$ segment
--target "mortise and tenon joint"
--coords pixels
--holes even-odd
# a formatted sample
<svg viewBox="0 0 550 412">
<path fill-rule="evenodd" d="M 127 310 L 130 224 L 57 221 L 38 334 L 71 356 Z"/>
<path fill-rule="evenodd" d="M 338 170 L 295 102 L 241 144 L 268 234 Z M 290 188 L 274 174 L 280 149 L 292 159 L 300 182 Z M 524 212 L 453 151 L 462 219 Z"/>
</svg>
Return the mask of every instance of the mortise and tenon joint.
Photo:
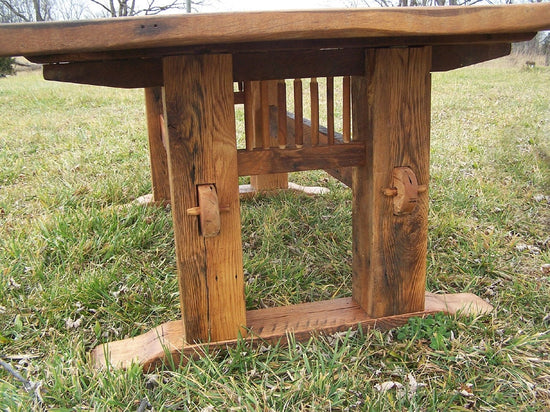
<svg viewBox="0 0 550 412">
<path fill-rule="evenodd" d="M 229 206 L 220 207 L 219 204 L 216 187 L 214 184 L 204 184 L 202 185 L 197 185 L 197 196 L 199 206 L 187 209 L 187 215 L 192 216 L 199 216 L 200 231 L 203 237 L 212 237 L 217 236 L 220 232 L 221 223 L 220 220 L 220 212 L 229 212 Z"/>
<path fill-rule="evenodd" d="M 392 182 L 392 187 L 384 189 L 383 192 L 386 196 L 393 197 L 393 213 L 398 216 L 410 214 L 414 211 L 418 200 L 418 194 L 421 193 L 426 192 L 428 188 L 427 185 L 419 185 L 416 176 L 410 167 L 395 167 L 392 174 L 393 178 Z"/>
</svg>

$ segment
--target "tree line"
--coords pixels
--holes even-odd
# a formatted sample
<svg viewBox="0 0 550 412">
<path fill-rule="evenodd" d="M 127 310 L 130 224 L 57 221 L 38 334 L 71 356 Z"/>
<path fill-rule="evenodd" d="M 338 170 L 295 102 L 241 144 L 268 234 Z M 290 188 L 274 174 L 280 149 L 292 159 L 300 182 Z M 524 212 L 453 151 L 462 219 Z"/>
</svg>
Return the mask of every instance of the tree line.
<svg viewBox="0 0 550 412">
<path fill-rule="evenodd" d="M 168 10 L 185 10 L 189 12 L 191 7 L 195 8 L 203 4 L 204 0 L 0 0 L 0 23 L 36 22 L 58 20 L 74 20 L 113 17 L 123 17 L 141 15 L 155 15 Z"/>
</svg>

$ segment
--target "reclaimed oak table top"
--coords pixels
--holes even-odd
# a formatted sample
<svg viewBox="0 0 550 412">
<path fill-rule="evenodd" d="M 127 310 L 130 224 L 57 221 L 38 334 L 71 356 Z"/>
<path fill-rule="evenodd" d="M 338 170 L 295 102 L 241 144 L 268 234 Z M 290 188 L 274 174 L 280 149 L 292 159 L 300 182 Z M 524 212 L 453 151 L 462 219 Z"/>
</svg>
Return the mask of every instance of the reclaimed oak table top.
<svg viewBox="0 0 550 412">
<path fill-rule="evenodd" d="M 537 31 L 550 29 L 550 3 L 521 5 L 421 8 L 365 9 L 177 15 L 87 21 L 0 25 L 0 56 L 23 56 L 42 64 L 45 79 L 105 86 L 145 88 L 154 200 L 171 202 L 182 319 L 169 321 L 137 337 L 101 345 L 91 352 L 93 362 L 100 367 L 109 363 L 125 367 L 137 361 L 147 369 L 166 361 L 168 352 L 177 364 L 181 356 L 192 356 L 204 349 L 202 345 L 223 346 L 236 343 L 240 336 L 268 341 L 284 341 L 292 331 L 298 339 L 307 339 L 313 332 L 330 333 L 356 327 L 390 328 L 404 324 L 408 318 L 441 311 L 487 311 L 491 306 L 472 294 L 437 295 L 426 292 L 431 84 L 431 72 L 448 70 L 510 54 L 511 43 L 531 39 Z M 313 169 L 325 169 L 352 188 L 352 297 L 254 311 L 245 309 L 238 177 Z M 278 97 L 286 96 L 284 79 L 316 78 L 346 76 L 348 84 L 347 100 L 352 109 L 352 138 L 335 144 L 328 138 L 320 144 L 270 145 L 268 88 L 263 81 L 278 80 Z M 236 149 L 234 81 L 241 83 L 247 128 L 247 149 Z M 286 116 L 286 108 L 277 103 L 279 131 L 300 130 L 310 133 L 317 125 Z M 256 131 L 261 119 L 264 131 L 264 145 L 249 147 L 248 131 Z M 293 83 L 301 92 L 300 79 Z"/>
<path fill-rule="evenodd" d="M 282 48 L 338 47 L 358 41 L 364 46 L 398 46 L 471 43 L 496 41 L 537 32 L 548 28 L 550 16 L 550 4 L 541 3 L 525 5 L 417 8 L 355 9 L 300 11 L 223 13 L 155 16 L 63 22 L 49 22 L 0 25 L 0 56 L 48 56 L 53 61 L 76 61 L 120 56 L 122 52 L 134 51 L 134 55 L 166 55 L 185 52 L 204 53 L 222 51 L 264 50 Z"/>
</svg>

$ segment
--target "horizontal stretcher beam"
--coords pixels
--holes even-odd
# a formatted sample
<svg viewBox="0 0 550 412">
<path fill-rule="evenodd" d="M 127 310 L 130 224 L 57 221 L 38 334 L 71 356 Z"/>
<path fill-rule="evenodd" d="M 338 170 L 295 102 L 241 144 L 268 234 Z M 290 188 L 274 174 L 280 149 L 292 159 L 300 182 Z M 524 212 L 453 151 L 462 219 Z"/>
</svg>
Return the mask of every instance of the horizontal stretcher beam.
<svg viewBox="0 0 550 412">
<path fill-rule="evenodd" d="M 364 48 L 347 48 L 349 49 L 276 51 L 260 53 L 233 53 L 233 76 L 235 81 L 267 80 L 318 77 L 332 77 L 364 74 Z M 125 88 L 141 88 L 163 86 L 162 58 L 129 58 L 110 60 L 61 63 L 57 64 L 45 64 L 43 68 L 44 78 L 49 80 L 73 83 Z M 508 55 L 511 49 L 510 43 L 433 46 L 431 71 L 445 71 Z"/>
</svg>

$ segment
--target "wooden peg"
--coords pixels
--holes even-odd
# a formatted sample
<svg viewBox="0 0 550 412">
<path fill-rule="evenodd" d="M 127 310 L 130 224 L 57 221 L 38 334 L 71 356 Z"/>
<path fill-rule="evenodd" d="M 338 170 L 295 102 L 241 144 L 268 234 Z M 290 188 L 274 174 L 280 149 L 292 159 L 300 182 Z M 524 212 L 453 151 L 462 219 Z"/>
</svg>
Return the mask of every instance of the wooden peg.
<svg viewBox="0 0 550 412">
<path fill-rule="evenodd" d="M 220 212 L 225 212 L 229 211 L 229 207 L 220 207 L 219 204 L 216 188 L 214 184 L 206 184 L 204 185 L 198 185 L 197 188 L 198 200 L 199 206 L 187 209 L 187 215 L 192 216 L 199 216 L 200 228 L 201 234 L 205 237 L 213 237 L 218 235 L 220 231 Z"/>
<path fill-rule="evenodd" d="M 383 189 L 384 195 L 395 198 L 393 200 L 394 214 L 398 216 L 409 214 L 414 211 L 418 198 L 418 194 L 427 191 L 427 185 L 418 185 L 416 176 L 410 167 L 395 167 L 392 174 L 393 179 L 393 183 L 392 187 Z"/>
</svg>

